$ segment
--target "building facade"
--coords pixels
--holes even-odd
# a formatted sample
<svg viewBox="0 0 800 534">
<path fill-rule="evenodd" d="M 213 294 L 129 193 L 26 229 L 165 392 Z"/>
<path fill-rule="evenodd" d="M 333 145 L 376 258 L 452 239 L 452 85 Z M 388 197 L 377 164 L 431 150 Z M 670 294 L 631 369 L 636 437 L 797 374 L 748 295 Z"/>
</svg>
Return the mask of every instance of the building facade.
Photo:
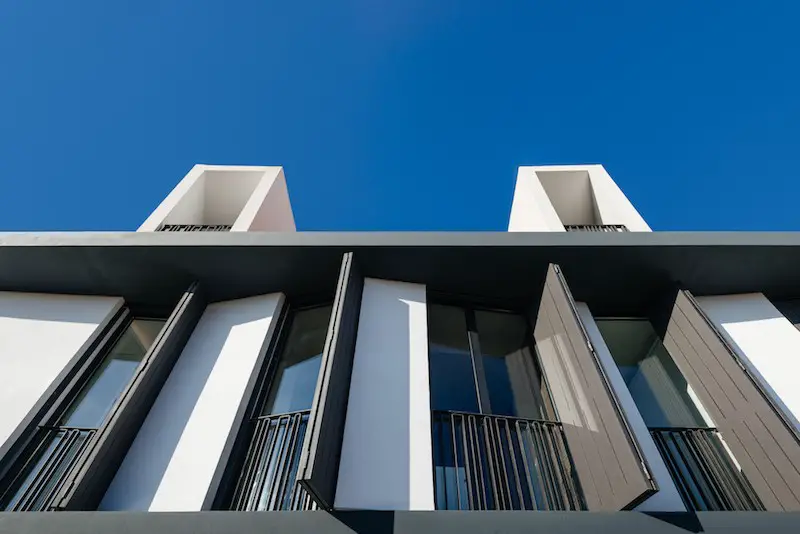
<svg viewBox="0 0 800 534">
<path fill-rule="evenodd" d="M 0 234 L 0 511 L 0 530 L 28 532 L 99 531 L 202 532 L 288 531 L 373 532 L 593 531 L 727 531 L 733 527 L 796 533 L 800 528 L 800 409 L 800 237 L 793 233 L 654 233 L 601 165 L 519 168 L 507 233 L 297 233 L 282 168 L 196 165 L 134 233 Z"/>
</svg>

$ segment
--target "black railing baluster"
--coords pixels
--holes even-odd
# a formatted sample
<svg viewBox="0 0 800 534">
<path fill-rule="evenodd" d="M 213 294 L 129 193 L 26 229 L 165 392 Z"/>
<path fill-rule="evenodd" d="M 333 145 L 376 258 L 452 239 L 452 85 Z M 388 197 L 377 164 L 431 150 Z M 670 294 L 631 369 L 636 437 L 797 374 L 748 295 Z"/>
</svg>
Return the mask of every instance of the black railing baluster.
<svg viewBox="0 0 800 534">
<path fill-rule="evenodd" d="M 270 416 L 261 416 L 252 421 L 254 427 L 249 447 L 231 504 L 231 509 L 241 511 L 268 510 L 317 510 L 317 506 L 306 491 L 295 482 L 300 456 L 300 450 L 305 434 L 310 411 L 303 411 L 289 414 Z"/>
<path fill-rule="evenodd" d="M 736 466 L 723 445 L 721 436 L 715 428 L 651 428 L 650 432 L 686 505 L 690 510 L 731 511 L 764 510 L 763 505 L 745 476 Z"/>
<path fill-rule="evenodd" d="M 555 470 L 552 461 L 541 461 L 545 458 L 555 460 L 552 450 L 548 445 L 545 434 L 546 429 L 537 427 L 529 424 L 529 433 L 536 452 L 536 460 L 539 464 L 542 475 L 542 479 L 543 496 L 545 503 L 545 509 L 551 509 L 560 510 L 565 509 L 559 495 L 559 489 L 555 477 Z"/>
<path fill-rule="evenodd" d="M 464 478 L 466 482 L 465 486 L 467 505 L 467 509 L 473 509 L 474 503 L 474 486 L 475 488 L 473 469 L 468 459 L 467 454 L 468 449 L 467 442 L 467 433 L 462 425 L 455 426 L 455 418 L 460 417 L 463 421 L 463 416 L 451 414 L 450 418 L 444 420 L 449 421 L 449 429 L 451 429 L 453 437 L 454 453 L 457 459 L 460 452 L 465 471 Z M 457 445 L 460 434 L 463 447 L 459 448 Z M 459 499 L 459 509 L 463 509 L 464 500 Z M 443 433 L 445 430 L 444 425 L 439 425 Z"/>
<path fill-rule="evenodd" d="M 471 510 L 498 509 L 520 510 L 533 509 L 556 510 L 585 509 L 579 487 L 573 473 L 572 464 L 563 436 L 563 429 L 560 423 L 491 415 L 433 411 L 433 418 L 436 454 L 435 482 L 436 509 L 462 509 L 467 504 Z M 463 465 L 466 488 L 461 484 L 459 470 Z M 455 478 L 448 475 L 450 465 L 455 470 Z M 452 444 L 453 451 L 447 450 L 443 443 Z M 460 496 L 455 503 L 451 497 L 454 492 Z M 467 493 L 466 498 L 459 493 L 465 489 Z"/>
<path fill-rule="evenodd" d="M 702 475 L 707 480 L 707 486 L 713 500 L 717 503 L 713 509 L 736 509 L 740 506 L 736 502 L 736 494 L 725 490 L 724 471 L 719 469 L 715 462 L 719 459 L 718 455 L 711 453 L 713 451 L 703 448 L 705 433 L 701 430 L 693 430 L 688 433 L 691 437 L 689 441 L 691 450 L 696 464 L 699 468 Z"/>
<path fill-rule="evenodd" d="M 562 443 L 556 443 L 553 426 L 548 428 L 542 428 L 540 432 L 546 442 L 548 450 L 548 456 L 552 456 L 553 459 L 551 471 L 558 501 L 558 508 L 567 510 L 571 509 L 570 500 L 570 488 L 566 474 L 567 468 L 562 462 Z"/>
<path fill-rule="evenodd" d="M 493 497 L 491 503 L 486 504 L 493 509 L 503 509 L 504 502 L 501 485 L 502 470 L 498 464 L 496 453 L 497 440 L 494 434 L 494 428 L 495 418 L 484 418 L 481 418 L 481 427 L 483 430 L 483 441 L 487 466 L 491 483 L 491 487 L 489 495 Z"/>
<path fill-rule="evenodd" d="M 474 509 L 481 510 L 486 509 L 487 500 L 486 499 L 486 488 L 484 462 L 479 462 L 480 454 L 480 444 L 477 426 L 475 423 L 475 417 L 471 415 L 463 415 L 459 417 L 466 422 L 469 438 L 469 449 L 466 454 L 467 460 L 475 474 L 475 485 L 476 489 L 475 496 L 476 506 Z"/>
<path fill-rule="evenodd" d="M 9 482 L 0 499 L 0 509 L 12 511 L 43 511 L 50 510 L 56 495 L 73 469 L 95 433 L 96 429 L 65 427 L 40 427 L 29 459 Z"/>
<path fill-rule="evenodd" d="M 507 421 L 504 426 L 505 430 L 506 442 L 508 446 L 508 452 L 511 465 L 510 469 L 513 476 L 514 488 L 516 492 L 516 502 L 512 499 L 511 509 L 526 509 L 524 494 L 522 487 L 521 470 L 518 465 L 516 450 L 514 446 L 513 433 L 512 429 L 513 421 Z"/>
<path fill-rule="evenodd" d="M 161 232 L 228 232 L 232 230 L 232 225 L 224 225 L 188 224 L 163 224 L 155 230 Z"/>
<path fill-rule="evenodd" d="M 456 432 L 446 430 L 453 430 L 457 428 L 451 418 L 451 420 L 445 422 L 446 428 L 442 428 L 443 438 L 445 445 L 442 452 L 444 458 L 453 458 L 453 470 L 452 477 L 454 481 L 456 504 L 457 509 L 463 509 L 464 498 L 467 496 L 468 489 L 470 485 L 468 461 L 463 455 L 459 456 L 459 450 L 456 445 L 458 437 Z M 447 499 L 453 498 L 447 484 L 443 484 L 443 488 Z M 461 465 L 464 470 L 463 484 L 460 472 Z"/>
<path fill-rule="evenodd" d="M 274 467 L 272 459 L 278 446 L 279 434 L 277 425 L 275 420 L 266 419 L 259 422 L 265 426 L 265 439 L 262 451 L 257 460 L 258 462 L 252 489 L 246 489 L 245 510 L 258 510 L 261 505 L 260 501 L 267 487 L 270 474 Z M 258 446 L 258 442 L 254 445 Z"/>
<path fill-rule="evenodd" d="M 533 481 L 532 468 L 529 462 L 524 440 L 525 432 L 522 426 L 525 422 L 517 420 L 514 424 L 516 435 L 516 445 L 520 453 L 520 470 L 524 476 L 524 481 L 529 499 L 530 505 L 530 509 L 534 510 L 537 509 L 536 494 Z M 528 509 L 527 503 L 524 503 L 522 509 Z"/>
<path fill-rule="evenodd" d="M 628 232 L 626 225 L 608 225 L 600 224 L 598 225 L 564 225 L 565 231 L 578 231 L 601 232 Z"/>
</svg>

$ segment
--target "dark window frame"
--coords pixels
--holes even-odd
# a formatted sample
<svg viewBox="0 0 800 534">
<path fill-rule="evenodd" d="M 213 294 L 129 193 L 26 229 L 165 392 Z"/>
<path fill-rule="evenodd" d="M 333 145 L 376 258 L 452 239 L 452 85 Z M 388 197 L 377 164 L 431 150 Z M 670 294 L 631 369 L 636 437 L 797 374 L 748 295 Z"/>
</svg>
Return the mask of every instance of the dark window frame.
<svg viewBox="0 0 800 534">
<path fill-rule="evenodd" d="M 648 317 L 642 316 L 611 316 L 607 315 L 597 316 L 593 315 L 593 319 L 596 323 L 600 321 L 617 321 L 640 322 L 648 322 L 653 329 L 653 333 L 662 345 L 663 349 L 668 355 L 676 369 L 683 375 L 672 355 L 667 348 L 663 346 L 663 339 L 656 330 L 652 322 Z M 716 430 L 716 426 L 709 425 L 707 421 L 702 424 L 682 425 L 663 425 L 653 426 L 645 424 L 648 430 L 662 430 L 671 428 L 679 430 Z M 613 353 L 609 350 L 613 361 L 618 370 L 620 367 L 615 358 Z M 704 412 L 708 413 L 706 407 L 701 404 L 700 406 Z M 634 404 L 636 404 L 637 411 L 642 412 L 634 398 Z M 601 336 L 605 344 L 605 340 L 603 337 L 602 330 L 598 327 Z"/>
<path fill-rule="evenodd" d="M 548 376 L 544 371 L 534 335 L 534 319 L 529 309 L 510 301 L 468 295 L 427 291 L 427 304 L 455 307 L 463 313 L 477 399 L 479 413 L 436 409 L 431 405 L 431 418 L 434 461 L 432 467 L 436 510 L 586 510 L 580 483 L 576 477 L 572 455 L 563 433 L 564 426 L 557 409 Z M 477 315 L 480 311 L 518 317 L 525 324 L 525 343 L 542 386 L 540 416 L 531 417 L 518 413 L 511 415 L 493 413 L 484 365 L 474 363 L 487 358 L 481 350 Z M 537 460 L 549 466 L 540 469 L 521 463 L 492 462 L 488 449 L 497 450 L 500 455 L 514 455 L 514 446 L 506 443 L 501 435 L 520 445 L 528 439 L 553 447 L 536 449 Z M 447 457 L 463 464 L 465 482 L 448 481 L 446 475 L 437 474 L 437 469 L 449 464 L 437 465 L 437 453 L 447 463 Z M 493 477 L 509 481 L 507 491 L 492 485 Z M 481 393 L 476 374 L 481 372 L 486 389 Z M 454 439 L 452 446 L 437 444 L 437 439 Z M 453 491 L 457 494 L 457 504 L 453 507 Z M 557 485 L 542 489 L 549 482 Z M 536 488 L 544 492 L 535 497 Z M 474 425 L 472 431 L 465 430 L 468 425 Z M 430 315 L 428 320 L 430 348 Z M 485 479 L 475 472 L 484 473 Z"/>
<path fill-rule="evenodd" d="M 217 469 L 219 483 L 211 485 L 211 489 L 201 509 L 210 510 L 231 511 L 250 450 L 255 431 L 255 423 L 264 417 L 261 412 L 270 395 L 272 389 L 275 385 L 276 373 L 288 341 L 293 321 L 298 312 L 332 305 L 333 299 L 327 296 L 301 296 L 284 302 L 276 319 L 276 325 L 269 339 L 265 340 L 266 347 L 261 349 L 264 354 L 253 375 L 249 391 L 244 397 L 244 407 L 243 416 L 228 447 L 228 454 L 223 453 Z M 270 413 L 269 417 L 278 418 L 292 416 L 303 412 Z M 289 483 L 297 484 L 293 479 Z"/>
<path fill-rule="evenodd" d="M 737 462 L 727 444 L 723 447 L 724 435 L 714 422 L 706 421 L 689 425 L 648 425 L 641 413 L 641 407 L 631 391 L 631 397 L 659 454 L 685 506 L 690 512 L 709 511 L 764 510 L 763 506 L 747 478 L 734 467 Z M 664 345 L 664 341 L 650 318 L 643 316 L 604 316 L 593 316 L 594 322 L 609 321 L 647 322 L 678 372 L 689 383 L 668 348 Z M 700 403 L 696 408 L 710 414 L 699 398 L 692 401 Z M 609 348 L 612 360 L 619 370 L 620 365 Z M 601 329 L 597 328 L 605 343 Z"/>
<path fill-rule="evenodd" d="M 135 319 L 164 320 L 159 337 L 167 326 L 167 317 L 155 317 L 152 310 L 145 316 L 138 316 L 130 305 L 123 304 L 100 330 L 86 349 L 68 364 L 65 375 L 57 378 L 54 390 L 44 395 L 42 406 L 23 422 L 24 428 L 17 431 L 8 440 L 9 446 L 0 459 L 0 481 L 4 486 L 0 498 L 0 505 L 6 506 L 18 489 L 17 484 L 31 461 L 37 461 L 39 448 L 49 439 L 43 433 L 63 430 L 90 431 L 90 434 L 71 467 L 60 475 L 61 480 L 49 501 L 46 509 L 56 509 L 63 484 L 78 468 L 84 453 L 95 445 L 98 437 L 134 385 L 135 378 L 146 361 L 142 358 L 128 383 L 111 406 L 100 424 L 95 428 L 72 427 L 59 424 L 62 418 L 75 402 Z"/>
<path fill-rule="evenodd" d="M 525 338 L 538 374 L 545 386 L 547 397 L 544 401 L 543 411 L 548 416 L 544 419 L 537 419 L 544 422 L 556 422 L 560 421 L 553 399 L 549 382 L 542 368 L 538 352 L 535 347 L 535 342 L 530 318 L 524 308 L 506 301 L 464 294 L 459 294 L 428 291 L 426 306 L 439 305 L 459 308 L 464 313 L 467 330 L 466 332 L 476 390 L 478 410 L 477 414 L 501 417 L 505 416 L 492 414 L 488 388 L 483 362 L 484 356 L 480 349 L 480 335 L 477 327 L 476 312 L 480 311 L 515 315 L 524 319 L 526 327 Z M 431 324 L 428 319 L 428 330 Z"/>
<path fill-rule="evenodd" d="M 272 389 L 275 385 L 276 373 L 287 344 L 293 321 L 297 313 L 331 305 L 332 301 L 327 299 L 317 303 L 304 302 L 300 305 L 293 305 L 289 302 L 285 307 L 285 317 L 282 317 L 279 326 L 274 332 L 273 336 L 277 337 L 275 346 L 264 365 L 264 372 L 248 406 L 247 415 L 247 420 L 251 421 L 262 416 L 261 412 L 269 398 Z M 277 413 L 273 416 L 287 415 L 295 412 Z"/>
</svg>

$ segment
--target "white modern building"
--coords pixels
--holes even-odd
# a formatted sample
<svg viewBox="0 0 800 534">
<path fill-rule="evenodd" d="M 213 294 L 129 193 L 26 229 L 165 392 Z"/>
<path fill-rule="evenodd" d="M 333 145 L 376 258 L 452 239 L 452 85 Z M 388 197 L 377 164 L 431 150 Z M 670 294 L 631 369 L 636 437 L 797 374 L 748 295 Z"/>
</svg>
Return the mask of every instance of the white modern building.
<svg viewBox="0 0 800 534">
<path fill-rule="evenodd" d="M 297 233 L 283 168 L 196 165 L 133 233 L 0 234 L 0 511 L 0 530 L 34 532 L 121 530 L 159 532 L 317 531 L 321 532 L 568 531 L 673 532 L 675 528 L 723 533 L 733 526 L 779 532 L 800 530 L 800 497 L 800 273 L 800 236 L 792 233 L 654 233 L 601 165 L 519 167 L 507 233 Z"/>
</svg>

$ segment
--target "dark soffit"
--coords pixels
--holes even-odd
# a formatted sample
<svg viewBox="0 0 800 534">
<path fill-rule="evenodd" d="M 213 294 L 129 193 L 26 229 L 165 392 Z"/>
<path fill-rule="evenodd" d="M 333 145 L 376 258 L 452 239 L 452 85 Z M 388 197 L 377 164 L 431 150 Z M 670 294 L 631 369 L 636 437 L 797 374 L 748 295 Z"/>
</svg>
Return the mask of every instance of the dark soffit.
<svg viewBox="0 0 800 534">
<path fill-rule="evenodd" d="M 723 232 L 537 233 L 474 232 L 363 233 L 315 232 L 283 233 L 0 233 L 0 290 L 125 296 L 130 302 L 174 302 L 193 280 L 201 281 L 213 302 L 278 291 L 293 295 L 333 292 L 343 252 L 356 251 L 365 276 L 426 284 L 433 290 L 495 297 L 523 303 L 537 293 L 547 263 L 560 263 L 576 298 L 589 303 L 597 313 L 629 313 L 639 311 L 658 294 L 679 284 L 698 295 L 763 291 L 773 298 L 800 298 L 800 233 Z"/>
</svg>

